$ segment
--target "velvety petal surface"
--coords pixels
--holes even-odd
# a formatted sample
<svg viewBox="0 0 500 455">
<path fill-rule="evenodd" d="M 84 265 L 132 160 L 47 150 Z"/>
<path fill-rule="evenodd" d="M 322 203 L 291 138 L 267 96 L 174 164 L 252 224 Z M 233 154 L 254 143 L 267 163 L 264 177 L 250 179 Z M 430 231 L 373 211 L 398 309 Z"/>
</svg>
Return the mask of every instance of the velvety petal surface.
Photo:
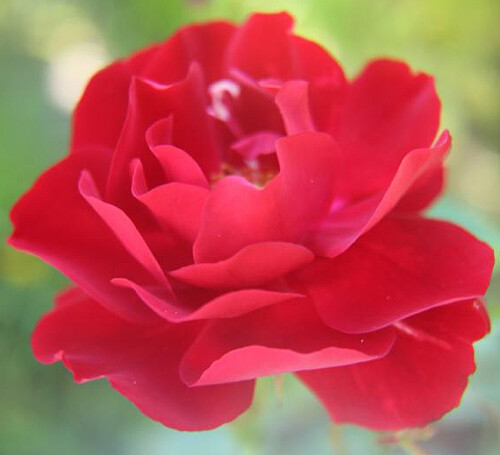
<svg viewBox="0 0 500 455">
<path fill-rule="evenodd" d="M 405 212 L 404 208 L 416 209 L 425 207 L 440 188 L 435 189 L 436 183 L 430 182 L 431 188 L 425 185 L 430 183 L 425 181 L 422 188 L 422 180 L 442 171 L 442 161 L 451 147 L 451 137 L 446 130 L 432 148 L 413 150 L 405 156 L 387 188 L 367 198 L 352 204 L 347 203 L 341 198 L 337 198 L 332 206 L 332 211 L 306 241 L 308 246 L 319 255 L 334 257 L 349 248 L 359 237 L 370 229 L 386 215 L 396 208 Z M 437 186 L 441 185 L 438 180 Z"/>
<path fill-rule="evenodd" d="M 315 303 L 324 321 L 336 329 L 356 333 L 375 330 L 430 308 L 461 300 L 483 296 L 488 286 L 494 262 L 493 249 L 456 225 L 443 221 L 401 216 L 387 218 L 359 239 L 349 250 L 333 259 L 318 259 L 310 265 L 305 267 L 289 280 L 291 284 L 306 292 Z"/>
<path fill-rule="evenodd" d="M 392 349 L 384 358 L 351 366 L 298 373 L 299 378 L 320 398 L 334 422 L 358 424 L 376 430 L 398 430 L 409 427 L 425 426 L 457 406 L 467 385 L 468 378 L 475 370 L 472 342 L 483 337 L 489 330 L 488 315 L 479 301 L 465 301 L 434 309 L 410 318 L 396 325 L 397 339 Z"/>
<path fill-rule="evenodd" d="M 106 67 L 93 76 L 75 110 L 73 118 L 73 131 L 71 147 L 71 151 L 77 151 L 83 148 L 94 147 L 105 147 L 111 153 L 119 138 L 127 112 L 129 88 L 133 76 L 141 71 L 145 64 L 157 52 L 157 46 L 153 46 L 135 54 L 127 60 L 120 60 Z"/>
<path fill-rule="evenodd" d="M 439 127 L 440 102 L 436 93 L 433 78 L 424 74 L 413 74 L 408 66 L 402 62 L 387 60 L 378 60 L 369 64 L 347 89 L 340 115 L 330 131 L 345 152 L 344 191 L 347 198 L 356 199 L 380 190 L 389 183 L 404 156 L 412 150 L 429 147 L 434 139 Z"/>
<path fill-rule="evenodd" d="M 227 51 L 226 64 L 228 68 L 237 68 L 255 79 L 289 77 L 292 70 L 293 59 L 289 38 L 293 25 L 293 18 L 285 12 L 276 14 L 253 14 L 236 32 Z M 265 47 L 261 44 L 265 42 Z"/>
<path fill-rule="evenodd" d="M 185 79 L 171 85 L 161 85 L 145 79 L 135 78 L 131 84 L 128 110 L 123 129 L 114 154 L 107 187 L 106 198 L 115 201 L 121 200 L 124 194 L 128 194 L 130 189 L 130 177 L 129 170 L 130 162 L 136 158 L 141 160 L 147 175 L 156 175 L 161 168 L 147 143 L 149 128 L 161 120 L 171 118 L 174 126 L 171 133 L 172 144 L 187 152 L 197 163 L 207 176 L 217 171 L 219 164 L 219 153 L 217 149 L 212 122 L 206 111 L 208 100 L 203 75 L 199 66 L 193 62 Z M 192 130 L 192 124 L 196 124 L 196 135 Z M 156 180 L 161 180 L 161 176 L 156 176 Z"/>
<path fill-rule="evenodd" d="M 135 195 L 150 211 L 156 218 L 160 224 L 168 229 L 173 229 L 176 233 L 190 242 L 194 241 L 198 233 L 201 219 L 202 211 L 208 197 L 208 190 L 201 187 L 179 183 L 170 183 L 164 185 L 158 186 L 144 193 Z"/>
<path fill-rule="evenodd" d="M 111 285 L 110 280 L 116 276 L 125 276 L 143 283 L 154 283 L 158 280 L 135 258 L 79 192 L 78 183 L 82 169 L 89 169 L 101 184 L 105 178 L 103 174 L 108 166 L 107 155 L 100 150 L 90 151 L 83 153 L 74 153 L 44 173 L 33 186 L 19 201 L 11 212 L 11 216 L 15 229 L 9 240 L 11 245 L 40 257 L 61 271 L 107 308 L 129 319 L 149 320 L 157 318 L 137 297 Z"/>
<path fill-rule="evenodd" d="M 62 361 L 73 374 L 76 381 L 81 382 L 105 377 L 115 389 L 134 403 L 144 414 L 168 426 L 183 430 L 207 430 L 232 420 L 248 408 L 251 403 L 253 392 L 253 380 L 231 384 L 191 388 L 185 385 L 179 377 L 179 364 L 184 352 L 190 345 L 200 329 L 199 323 L 176 325 L 165 323 L 152 326 L 140 326 L 126 322 L 106 310 L 83 294 L 79 296 L 73 294 L 64 294 L 60 298 L 69 302 L 61 302 L 54 310 L 42 318 L 32 336 L 32 346 L 36 358 L 43 363 Z"/>
<path fill-rule="evenodd" d="M 192 62 L 198 62 L 208 83 L 224 77 L 221 58 L 224 54 L 228 45 L 236 30 L 236 25 L 223 21 L 216 21 L 205 24 L 196 24 L 181 28 L 169 40 L 159 47 L 158 52 L 149 59 L 142 72 L 142 76 L 163 84 L 170 84 L 184 78 Z"/>
<path fill-rule="evenodd" d="M 385 355 L 394 341 L 393 330 L 388 330 L 360 335 L 347 335 L 331 329 L 321 322 L 310 302 L 301 299 L 270 306 L 253 312 L 239 318 L 209 323 L 184 356 L 181 366 L 181 375 L 186 383 L 197 385 L 233 382 L 269 375 L 301 370 L 309 370 L 331 366 L 338 366 L 367 361 Z"/>
<path fill-rule="evenodd" d="M 233 256 L 225 260 L 213 263 L 199 263 L 187 266 L 170 272 L 170 275 L 186 283 L 201 287 L 217 289 L 259 286 L 273 281 L 314 260 L 314 253 L 299 244 L 281 242 L 267 242 L 248 245 Z"/>
</svg>

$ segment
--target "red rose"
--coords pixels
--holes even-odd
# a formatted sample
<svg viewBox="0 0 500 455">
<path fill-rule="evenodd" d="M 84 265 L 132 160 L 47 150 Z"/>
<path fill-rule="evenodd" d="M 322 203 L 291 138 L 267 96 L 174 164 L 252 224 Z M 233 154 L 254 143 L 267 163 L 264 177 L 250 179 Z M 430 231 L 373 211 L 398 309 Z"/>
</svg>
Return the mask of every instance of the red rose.
<svg viewBox="0 0 500 455">
<path fill-rule="evenodd" d="M 472 343 L 488 332 L 488 317 L 480 300 L 487 288 L 493 264 L 492 249 L 462 229 L 447 222 L 423 218 L 421 213 L 442 190 L 443 160 L 451 144 L 447 131 L 435 141 L 441 108 L 431 76 L 412 73 L 405 63 L 385 60 L 371 62 L 353 81 L 347 81 L 338 63 L 318 45 L 292 34 L 292 20 L 287 14 L 255 15 L 239 28 L 225 21 L 185 27 L 168 40 L 107 67 L 92 79 L 75 112 L 71 154 L 43 174 L 11 212 L 15 230 L 10 244 L 39 256 L 67 275 L 76 286 L 57 297 L 55 308 L 40 321 L 31 339 L 35 357 L 46 364 L 61 360 L 79 382 L 104 377 L 148 416 L 176 429 L 193 430 L 213 428 L 237 417 L 251 405 L 255 378 L 293 371 L 318 396 L 336 422 L 350 422 L 382 430 L 424 425 L 457 406 L 474 366 Z"/>
</svg>

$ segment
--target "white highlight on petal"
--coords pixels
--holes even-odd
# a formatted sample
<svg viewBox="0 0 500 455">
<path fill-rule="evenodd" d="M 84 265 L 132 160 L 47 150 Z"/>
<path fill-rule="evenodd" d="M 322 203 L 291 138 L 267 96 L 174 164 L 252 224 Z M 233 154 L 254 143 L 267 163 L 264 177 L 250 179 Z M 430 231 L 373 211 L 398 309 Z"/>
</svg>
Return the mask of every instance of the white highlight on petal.
<svg viewBox="0 0 500 455">
<path fill-rule="evenodd" d="M 226 94 L 228 94 L 234 98 L 238 98 L 241 92 L 241 87 L 234 82 L 228 79 L 222 79 L 213 83 L 208 87 L 208 91 L 211 98 L 212 104 L 208 110 L 209 114 L 222 121 L 227 122 L 230 118 L 231 114 L 224 100 Z"/>
</svg>

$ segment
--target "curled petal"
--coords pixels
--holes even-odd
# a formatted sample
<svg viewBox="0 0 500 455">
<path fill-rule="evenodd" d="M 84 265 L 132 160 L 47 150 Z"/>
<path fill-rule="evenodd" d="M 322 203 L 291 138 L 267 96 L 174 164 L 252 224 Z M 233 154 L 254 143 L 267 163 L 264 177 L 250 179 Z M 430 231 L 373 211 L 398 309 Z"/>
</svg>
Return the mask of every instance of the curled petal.
<svg viewBox="0 0 500 455">
<path fill-rule="evenodd" d="M 440 104 L 432 77 L 422 74 L 413 74 L 408 66 L 402 62 L 387 60 L 378 60 L 369 64 L 347 89 L 338 119 L 329 130 L 345 153 L 344 191 L 347 198 L 355 200 L 381 190 L 387 186 L 404 156 L 412 150 L 429 147 L 434 139 L 439 128 Z"/>
<path fill-rule="evenodd" d="M 153 283 L 157 281 L 154 275 L 158 273 L 154 265 L 143 267 L 152 258 L 143 257 L 139 250 L 136 255 L 132 255 L 106 223 L 85 200 L 78 190 L 78 180 L 83 168 L 89 168 L 102 184 L 108 164 L 105 155 L 99 150 L 89 151 L 85 153 L 75 153 L 45 172 L 12 210 L 11 215 L 15 229 L 9 241 L 12 246 L 39 256 L 62 272 L 108 309 L 128 319 L 149 322 L 156 320 L 156 316 L 136 297 L 110 284 L 109 280 L 117 274 L 128 277 L 143 283 Z"/>
<path fill-rule="evenodd" d="M 354 204 L 350 204 L 332 211 L 319 228 L 312 235 L 305 243 L 318 254 L 330 257 L 334 257 L 349 248 L 360 236 L 368 231 L 395 208 L 423 177 L 432 172 L 437 172 L 441 169 L 443 160 L 451 145 L 451 137 L 446 130 L 432 148 L 414 150 L 405 156 L 387 189 L 371 197 Z"/>
<path fill-rule="evenodd" d="M 308 83 L 304 81 L 291 81 L 285 83 L 283 87 L 278 93 L 276 97 L 276 103 L 279 108 L 284 121 L 287 134 L 289 135 L 316 130 L 309 110 L 308 89 Z"/>
<path fill-rule="evenodd" d="M 124 278 L 115 278 L 111 282 L 117 286 L 133 290 L 142 300 L 145 304 L 163 318 L 174 323 L 207 319 L 223 319 L 236 317 L 266 306 L 272 305 L 293 299 L 303 299 L 303 295 L 299 293 L 274 291 L 261 289 L 247 289 L 227 292 L 214 298 L 209 298 L 194 309 L 191 302 L 166 294 L 164 289 L 148 289 Z M 198 299 L 202 293 L 198 292 Z M 186 300 L 190 300 L 188 295 Z"/>
<path fill-rule="evenodd" d="M 346 365 L 371 360 L 385 355 L 392 345 L 394 339 L 393 330 L 361 335 L 349 335 L 340 333 L 325 326 L 317 316 L 309 303 L 303 300 L 295 300 L 267 307 L 231 320 L 211 322 L 192 345 L 185 355 L 181 364 L 181 376 L 188 385 L 202 385 L 240 381 L 263 376 L 288 372 Z"/>
<path fill-rule="evenodd" d="M 170 272 L 171 276 L 184 282 L 197 286 L 214 289 L 227 288 L 252 287 L 261 285 L 271 282 L 312 261 L 315 257 L 311 251 L 297 244 L 278 242 L 267 242 L 249 245 L 228 259 L 214 263 L 199 263 L 183 267 Z"/>
<path fill-rule="evenodd" d="M 114 205 L 105 202 L 101 199 L 94 182 L 89 172 L 83 170 L 79 183 L 79 190 L 83 197 L 103 220 L 109 228 L 116 236 L 126 250 L 147 270 L 163 285 L 169 287 L 166 277 L 150 249 L 133 223 L 123 211 Z"/>
<path fill-rule="evenodd" d="M 246 160 L 254 160 L 260 156 L 269 155 L 275 153 L 275 143 L 281 136 L 271 131 L 259 131 L 259 132 L 246 136 L 232 144 L 231 148 Z"/>
<path fill-rule="evenodd" d="M 198 65 L 193 63 L 185 79 L 174 84 L 165 86 L 137 77 L 133 79 L 130 89 L 128 112 L 114 155 L 107 186 L 106 198 L 113 201 L 122 199 L 124 194 L 128 194 L 130 184 L 128 168 L 134 158 L 140 159 L 144 166 L 147 174 L 156 182 L 161 182 L 164 178 L 157 161 L 148 146 L 147 139 L 154 142 L 153 133 L 147 134 L 150 127 L 160 120 L 171 117 L 175 127 L 172 133 L 172 145 L 186 151 L 199 165 L 206 175 L 210 175 L 218 169 L 219 157 L 214 135 L 213 124 L 206 111 L 207 97 L 202 73 Z M 197 134 L 192 133 L 192 124 L 196 124 Z"/>
<path fill-rule="evenodd" d="M 188 184 L 208 188 L 208 184 L 207 179 L 196 161 L 188 154 L 184 151 L 172 145 L 161 145 L 152 148 L 152 152 L 158 160 L 163 170 L 167 182 L 175 182 Z"/>
</svg>

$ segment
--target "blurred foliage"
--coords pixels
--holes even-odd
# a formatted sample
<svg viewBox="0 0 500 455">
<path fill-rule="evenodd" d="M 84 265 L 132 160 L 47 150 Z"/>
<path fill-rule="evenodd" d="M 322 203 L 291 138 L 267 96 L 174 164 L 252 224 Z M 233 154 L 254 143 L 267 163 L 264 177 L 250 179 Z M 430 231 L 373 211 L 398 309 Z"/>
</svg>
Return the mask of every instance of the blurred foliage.
<svg viewBox="0 0 500 455">
<path fill-rule="evenodd" d="M 500 154 L 500 2 L 496 0 L 287 0 L 189 0 L 0 0 L 0 237 L 9 234 L 8 209 L 42 170 L 65 154 L 70 127 L 69 110 L 90 71 L 116 57 L 123 56 L 154 41 L 163 40 L 178 27 L 189 22 L 220 18 L 240 21 L 252 11 L 290 10 L 297 18 L 297 31 L 322 43 L 337 56 L 352 77 L 366 61 L 377 56 L 392 56 L 408 60 L 414 68 L 435 74 L 443 105 L 443 125 L 451 129 L 455 146 L 449 161 L 448 195 L 432 209 L 431 215 L 459 222 L 500 250 Z M 62 366 L 44 367 L 33 361 L 29 345 L 30 333 L 39 316 L 50 308 L 54 292 L 65 285 L 65 279 L 39 261 L 0 246 L 0 455 L 77 454 L 165 455 L 180 454 L 227 455 L 314 454 L 402 454 L 400 444 L 390 444 L 391 439 L 354 427 L 331 428 L 322 407 L 292 377 L 284 377 L 283 402 L 277 396 L 272 377 L 262 381 L 252 410 L 236 422 L 212 432 L 187 434 L 169 430 L 145 418 L 101 381 L 77 387 Z M 433 426 L 434 437 L 417 443 L 429 454 L 484 455 L 500 453 L 500 328 L 500 279 L 495 274 L 489 296 L 494 332 L 477 345 L 478 372 L 473 378 L 460 408 Z M 402 436 L 411 442 L 416 435 Z"/>
</svg>

